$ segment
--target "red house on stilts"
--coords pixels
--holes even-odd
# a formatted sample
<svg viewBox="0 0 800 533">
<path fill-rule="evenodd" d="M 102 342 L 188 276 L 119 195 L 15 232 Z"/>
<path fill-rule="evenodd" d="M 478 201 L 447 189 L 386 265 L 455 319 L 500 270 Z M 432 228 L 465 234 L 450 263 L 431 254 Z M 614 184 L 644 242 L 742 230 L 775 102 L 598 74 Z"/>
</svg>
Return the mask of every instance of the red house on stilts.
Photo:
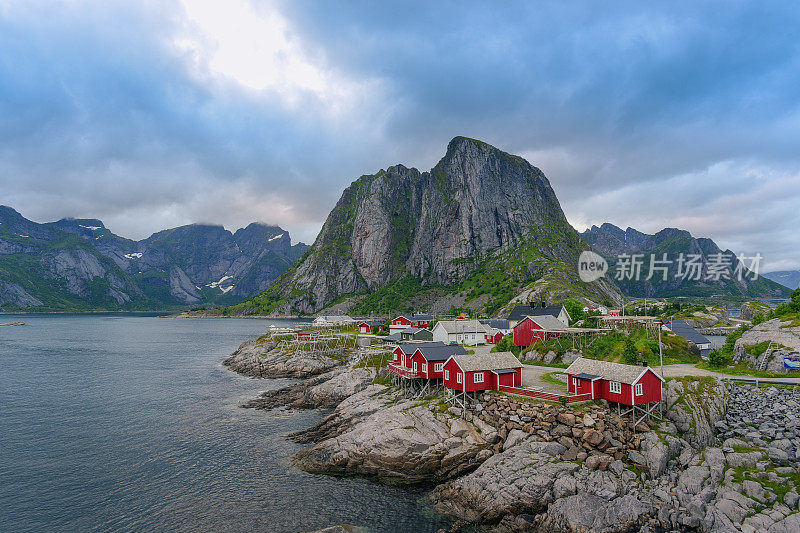
<svg viewBox="0 0 800 533">
<path fill-rule="evenodd" d="M 450 357 L 445 363 L 443 369 L 444 386 L 465 393 L 489 390 L 497 390 L 499 385 L 512 386 L 521 386 L 521 377 L 522 363 L 510 352 L 460 355 Z"/>
<path fill-rule="evenodd" d="M 565 371 L 568 377 L 568 391 L 577 395 L 587 394 L 592 399 L 600 399 L 617 404 L 618 412 L 622 414 L 632 413 L 635 423 L 650 417 L 653 413 L 653 409 L 662 399 L 662 386 L 664 379 L 649 366 L 629 365 L 585 358 L 581 357 L 572 363 Z M 621 406 L 628 406 L 624 413 Z M 637 413 L 643 415 L 636 420 Z"/>
</svg>

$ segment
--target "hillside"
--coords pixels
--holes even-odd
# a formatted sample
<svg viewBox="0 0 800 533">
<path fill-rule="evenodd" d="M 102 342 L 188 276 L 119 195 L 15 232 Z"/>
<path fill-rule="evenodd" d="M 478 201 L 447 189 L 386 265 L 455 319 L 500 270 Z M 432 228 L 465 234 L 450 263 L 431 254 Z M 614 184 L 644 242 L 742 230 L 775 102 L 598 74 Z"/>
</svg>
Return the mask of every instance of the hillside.
<svg viewBox="0 0 800 533">
<path fill-rule="evenodd" d="M 159 232 L 139 242 L 115 235 L 97 219 L 64 219 L 51 223 L 41 224 L 28 220 L 11 208 L 0 206 L 0 309 L 4 311 L 72 311 L 161 310 L 208 304 L 233 304 L 264 289 L 293 263 L 307 248 L 302 243 L 292 246 L 288 233 L 278 227 L 255 223 L 232 234 L 220 226 L 190 225 Z"/>
<path fill-rule="evenodd" d="M 226 311 L 233 314 L 316 313 L 332 305 L 361 314 L 423 308 L 441 312 L 453 308 L 469 308 L 493 313 L 524 291 L 526 298 L 560 298 L 566 295 L 585 296 L 598 301 L 613 301 L 620 296 L 616 288 L 605 280 L 587 285 L 579 281 L 576 268 L 578 255 L 587 247 L 566 220 L 552 187 L 542 172 L 523 159 L 476 140 L 456 136 L 449 144 L 445 155 L 429 173 L 399 165 L 357 179 L 345 191 L 329 215 L 313 245 L 300 260 L 263 293 Z"/>
<path fill-rule="evenodd" d="M 763 276 L 790 289 L 795 289 L 800 288 L 800 270 L 790 270 L 788 271 L 779 271 L 764 273 Z"/>
<path fill-rule="evenodd" d="M 605 222 L 600 227 L 594 226 L 580 235 L 597 253 L 606 258 L 610 266 L 609 275 L 613 277 L 618 256 L 622 254 L 644 254 L 643 274 L 638 281 L 634 279 L 614 280 L 626 295 L 638 297 L 662 297 L 691 296 L 704 297 L 717 296 L 741 300 L 762 297 L 788 297 L 790 290 L 762 276 L 754 280 L 748 275 L 741 281 L 732 275 L 730 279 L 708 279 L 708 270 L 704 267 L 699 280 L 677 277 L 677 267 L 674 262 L 670 267 L 667 278 L 663 280 L 661 273 L 657 271 L 651 280 L 646 280 L 651 253 L 659 260 L 666 252 L 668 260 L 677 261 L 679 253 L 700 255 L 704 264 L 712 263 L 712 256 L 719 253 L 728 254 L 733 258 L 733 251 L 720 249 L 711 239 L 693 237 L 688 231 L 672 228 L 666 228 L 653 235 L 640 232 L 632 228 L 623 229 Z M 731 265 L 731 273 L 736 267 L 737 261 Z"/>
</svg>

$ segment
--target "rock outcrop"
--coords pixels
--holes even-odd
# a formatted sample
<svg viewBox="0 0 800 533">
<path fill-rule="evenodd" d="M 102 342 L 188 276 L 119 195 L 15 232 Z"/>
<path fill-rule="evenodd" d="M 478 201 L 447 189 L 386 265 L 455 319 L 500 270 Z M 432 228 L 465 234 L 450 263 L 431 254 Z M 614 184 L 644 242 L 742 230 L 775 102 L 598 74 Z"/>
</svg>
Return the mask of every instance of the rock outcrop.
<svg viewBox="0 0 800 533">
<path fill-rule="evenodd" d="M 354 412 L 349 412 L 352 403 L 341 403 L 335 414 L 341 421 L 338 433 L 299 452 L 293 458 L 293 463 L 300 468 L 312 473 L 365 475 L 407 481 L 440 481 L 460 475 L 475 468 L 492 453 L 485 451 L 490 445 L 473 424 L 438 410 L 436 405 L 421 405 L 417 402 L 384 395 L 383 400 L 370 414 L 365 415 L 362 405 Z"/>
<path fill-rule="evenodd" d="M 743 333 L 734 346 L 734 361 L 744 361 L 754 367 L 772 372 L 787 372 L 784 363 L 784 358 L 796 358 L 800 356 L 800 326 L 791 326 L 791 322 L 785 322 L 779 318 L 775 318 L 752 327 Z M 754 350 L 756 346 L 761 346 L 761 350 Z M 767 357 L 767 361 L 762 360 Z"/>
<path fill-rule="evenodd" d="M 293 409 L 307 409 L 335 407 L 344 400 L 368 387 L 375 377 L 374 369 L 366 368 L 338 368 L 329 372 L 321 374 L 280 389 L 266 391 L 260 394 L 258 398 L 245 402 L 242 407 L 268 410 L 280 407 L 285 407 Z"/>
<path fill-rule="evenodd" d="M 269 339 L 262 340 L 252 340 L 244 342 L 233 354 L 223 361 L 224 365 L 236 372 L 250 377 L 273 378 L 286 377 L 303 378 L 324 373 L 342 365 L 347 355 L 347 351 L 343 347 L 325 351 L 287 351 L 280 348 L 279 344 Z"/>
<path fill-rule="evenodd" d="M 727 389 L 725 385 L 712 378 L 686 378 L 670 380 L 666 383 L 663 390 L 667 406 L 666 416 L 674 425 L 675 431 L 697 449 L 701 449 L 714 441 L 714 425 L 724 417 L 726 410 Z"/>
</svg>

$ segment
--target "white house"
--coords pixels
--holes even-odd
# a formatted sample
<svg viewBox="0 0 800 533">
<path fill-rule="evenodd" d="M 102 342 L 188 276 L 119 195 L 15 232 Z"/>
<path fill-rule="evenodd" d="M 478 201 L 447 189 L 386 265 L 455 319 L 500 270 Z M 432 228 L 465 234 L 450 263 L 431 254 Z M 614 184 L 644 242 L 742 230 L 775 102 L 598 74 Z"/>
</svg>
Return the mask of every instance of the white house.
<svg viewBox="0 0 800 533">
<path fill-rule="evenodd" d="M 485 344 L 485 335 L 487 331 L 487 327 L 478 320 L 469 319 L 471 320 L 461 320 L 439 321 L 433 329 L 433 341 L 440 341 L 449 344 L 455 343 L 467 345 Z"/>
<path fill-rule="evenodd" d="M 337 326 L 350 324 L 355 322 L 354 319 L 346 315 L 320 315 L 313 320 L 313 324 L 317 326 Z"/>
</svg>

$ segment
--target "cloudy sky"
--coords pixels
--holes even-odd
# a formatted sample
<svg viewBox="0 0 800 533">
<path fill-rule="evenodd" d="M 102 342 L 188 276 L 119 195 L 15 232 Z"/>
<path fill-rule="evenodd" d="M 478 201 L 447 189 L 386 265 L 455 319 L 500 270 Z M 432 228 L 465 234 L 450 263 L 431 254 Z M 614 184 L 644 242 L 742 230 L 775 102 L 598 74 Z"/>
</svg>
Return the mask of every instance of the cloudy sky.
<svg viewBox="0 0 800 533">
<path fill-rule="evenodd" d="M 740 253 L 762 252 L 768 269 L 800 268 L 800 9 L 792 2 L 593 2 L 403 2 L 221 1 L 0 0 L 0 201 L 41 222 L 68 216 L 101 218 L 114 232 L 137 239 L 161 228 L 193 222 L 213 222 L 234 229 L 254 220 L 280 224 L 301 240 L 311 241 L 345 186 L 359 176 L 399 162 L 425 170 L 434 165 L 455 135 L 475 137 L 522 156 L 546 172 L 570 221 L 578 230 L 606 221 L 651 232 L 667 226 L 685 228 Z"/>
</svg>

